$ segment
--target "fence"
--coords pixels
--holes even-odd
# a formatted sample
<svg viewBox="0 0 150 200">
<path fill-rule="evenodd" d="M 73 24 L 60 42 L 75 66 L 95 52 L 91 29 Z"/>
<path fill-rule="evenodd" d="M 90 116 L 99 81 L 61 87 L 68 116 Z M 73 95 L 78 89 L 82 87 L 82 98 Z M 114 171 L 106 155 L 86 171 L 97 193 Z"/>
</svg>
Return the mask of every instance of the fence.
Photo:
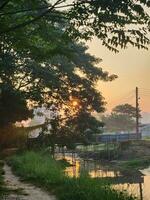
<svg viewBox="0 0 150 200">
<path fill-rule="evenodd" d="M 124 133 L 120 134 L 116 133 L 117 134 L 105 134 L 97 135 L 96 138 L 96 142 L 108 143 L 111 142 L 123 142 L 133 140 L 141 139 L 141 133 L 137 134 L 138 133 Z"/>
</svg>

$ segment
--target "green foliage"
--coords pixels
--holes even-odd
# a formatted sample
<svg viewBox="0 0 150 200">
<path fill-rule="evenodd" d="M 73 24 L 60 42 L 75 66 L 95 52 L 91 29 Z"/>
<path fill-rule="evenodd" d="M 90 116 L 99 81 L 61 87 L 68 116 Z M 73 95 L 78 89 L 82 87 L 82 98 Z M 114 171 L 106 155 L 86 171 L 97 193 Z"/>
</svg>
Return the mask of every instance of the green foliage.
<svg viewBox="0 0 150 200">
<path fill-rule="evenodd" d="M 27 132 L 22 128 L 17 128 L 14 126 L 10 126 L 12 125 L 5 127 L 4 128 L 0 128 L 0 150 L 2 150 L 6 148 L 18 148 L 22 149 L 26 147 L 27 137 Z"/>
<path fill-rule="evenodd" d="M 26 152 L 21 155 L 14 156 L 11 160 L 11 164 L 15 172 L 26 180 L 28 180 L 45 188 L 54 192 L 58 199 L 63 200 L 68 199 L 73 200 L 77 199 L 84 200 L 93 200 L 97 199 L 102 200 L 106 199 L 109 200 L 133 200 L 136 198 L 129 196 L 125 193 L 114 190 L 108 185 L 100 179 L 93 179 L 86 175 L 82 175 L 81 177 L 77 178 L 70 178 L 65 176 L 61 168 L 58 163 L 51 158 L 50 155 L 45 155 L 38 152 L 37 153 L 33 152 Z"/>
<path fill-rule="evenodd" d="M 102 39 L 102 44 L 106 46 L 109 49 L 113 51 L 118 52 L 118 47 L 125 48 L 129 45 L 137 46 L 135 47 L 140 48 L 145 48 L 145 45 L 149 43 L 149 39 L 144 35 L 149 32 L 149 22 L 150 18 L 148 12 L 147 14 L 145 8 L 150 6 L 149 0 L 145 1 L 137 0 L 139 1 L 113 0 L 105 0 L 99 1 L 97 0 L 93 1 L 91 0 L 87 2 L 78 1 L 74 5 L 69 11 L 69 16 L 71 19 L 71 27 L 69 27 L 69 31 L 70 35 L 72 35 L 76 38 L 83 38 L 88 39 L 96 35 L 101 41 Z"/>
<path fill-rule="evenodd" d="M 0 53 L 1 57 L 0 64 L 0 91 L 1 89 L 0 97 L 2 102 L 0 105 L 0 109 L 2 110 L 3 118 L 2 124 L 6 125 L 17 120 L 25 119 L 31 116 L 27 109 L 28 105 L 32 105 L 39 106 L 44 103 L 50 104 L 54 103 L 62 107 L 62 105 L 68 101 L 71 95 L 84 100 L 89 105 L 91 105 L 92 109 L 99 111 L 103 110 L 104 101 L 101 93 L 96 90 L 94 86 L 97 80 L 111 81 L 117 77 L 114 75 L 109 75 L 108 72 L 104 72 L 101 68 L 97 66 L 101 60 L 98 59 L 86 52 L 88 49 L 83 43 L 77 43 L 69 38 L 63 30 L 61 19 L 57 25 L 56 25 L 43 18 L 42 20 L 31 26 L 25 26 L 23 29 L 19 29 L 11 34 L 8 33 L 6 37 L 0 35 Z M 1 21 L 3 27 L 11 20 L 10 16 L 7 17 L 3 16 L 6 20 Z M 75 72 L 78 71 L 84 74 L 84 78 Z M 91 102 L 91 95 L 96 97 Z M 7 101 L 2 100 L 7 98 L 5 96 L 8 92 Z M 8 117 L 7 104 L 10 112 Z M 15 108 L 16 112 L 12 112 L 13 107 Z M 16 8 L 18 4 L 16 1 Z M 13 4 L 15 7 L 15 2 Z"/>
<path fill-rule="evenodd" d="M 113 0 L 106 0 L 100 1 L 96 0 L 82 1 L 73 1 L 70 3 L 61 0 L 53 1 L 44 1 L 40 0 L 36 1 L 17 0 L 11 1 L 3 0 L 0 4 L 0 100 L 0 126 L 6 126 L 10 123 L 31 117 L 32 112 L 29 108 L 42 105 L 43 103 L 50 104 L 56 104 L 60 111 L 68 101 L 71 95 L 81 100 L 83 109 L 88 121 L 92 120 L 91 126 L 93 127 L 95 123 L 90 115 L 92 111 L 102 112 L 104 109 L 105 101 L 100 92 L 95 89 L 95 83 L 99 80 L 110 81 L 116 78 L 116 75 L 110 75 L 97 65 L 102 61 L 87 53 L 88 48 L 84 44 L 77 42 L 80 39 L 89 39 L 96 35 L 101 40 L 103 45 L 116 52 L 118 47 L 125 48 L 130 44 L 139 48 L 146 48 L 150 41 L 147 37 L 149 21 L 149 17 L 144 8 L 149 6 L 149 1 L 137 0 L 139 1 Z M 73 129 L 79 133 L 79 126 L 82 130 L 86 123 L 80 124 Z M 88 110 L 87 114 L 84 110 Z"/>
<path fill-rule="evenodd" d="M 106 127 L 107 132 L 108 131 L 113 131 L 111 132 L 118 131 L 130 131 L 134 129 L 135 125 L 135 120 L 134 120 L 126 115 L 121 114 L 111 113 L 111 114 L 107 116 L 103 116 L 102 120 L 104 123 Z"/>
<path fill-rule="evenodd" d="M 28 119 L 28 117 L 32 117 L 32 111 L 27 108 L 26 102 L 23 95 L 21 91 L 16 90 L 15 88 L 9 87 L 9 85 L 3 83 L 3 84 L 0 85 L 1 92 L 0 95 L 0 127 L 2 127 L 6 125 L 6 124 L 15 123 L 16 121 L 20 121 L 23 119 Z"/>
<path fill-rule="evenodd" d="M 0 63 L 1 81 L 4 86 L 12 89 L 10 91 L 20 92 L 24 100 L 36 101 L 36 104 L 42 103 L 45 96 L 54 94 L 55 98 L 67 98 L 68 94 L 67 90 L 69 87 L 77 89 L 72 92 L 76 96 L 79 89 L 82 98 L 90 94 L 101 97 L 94 89 L 93 82 L 98 79 L 107 80 L 113 80 L 113 76 L 109 77 L 107 73 L 93 66 L 99 61 L 85 52 L 87 49 L 82 45 L 78 45 L 70 38 L 82 38 L 87 39 L 95 35 L 102 40 L 104 45 L 113 50 L 118 46 L 124 47 L 129 43 L 138 47 L 144 47 L 149 41 L 145 35 L 147 29 L 133 29 L 125 28 L 127 24 L 131 24 L 143 26 L 148 23 L 149 17 L 143 8 L 143 4 L 149 7 L 148 1 L 139 1 L 135 2 L 129 1 L 90 1 L 86 2 L 82 1 L 76 1 L 68 5 L 66 0 L 64 5 L 61 0 L 55 1 L 36 1 L 28 2 L 23 0 L 19 1 L 3 1 L 0 5 L 0 27 L 2 27 L 0 33 L 0 52 L 1 58 Z M 86 75 L 89 80 L 81 78 L 74 73 L 74 68 L 79 68 Z M 23 105 L 18 102 L 17 107 L 18 112 L 22 112 L 22 110 L 26 110 L 25 102 L 21 101 Z M 102 97 L 100 102 L 92 104 L 98 105 L 102 105 Z M 59 6 L 63 6 L 64 10 L 60 11 Z M 26 119 L 27 113 L 21 117 Z M 16 118 L 20 119 L 19 114 Z M 19 103 L 22 108 L 18 107 Z M 3 88 L 1 88 L 2 92 L 3 95 Z M 58 87 L 60 91 L 58 93 Z"/>
<path fill-rule="evenodd" d="M 59 185 L 62 183 L 64 176 L 62 172 L 62 170 L 61 165 L 60 165 L 54 160 L 53 160 L 49 154 L 44 155 L 44 153 L 40 152 L 41 153 L 37 153 L 30 151 L 31 152 L 26 152 L 20 155 L 17 155 L 13 157 L 10 161 L 11 164 L 13 168 L 19 176 L 23 177 L 26 180 L 31 181 L 38 184 L 38 183 L 44 186 L 45 187 Z"/>
<path fill-rule="evenodd" d="M 102 40 L 103 45 L 116 52 L 118 47 L 124 48 L 128 45 L 132 45 L 138 48 L 146 48 L 146 46 L 149 42 L 149 40 L 146 36 L 149 30 L 149 14 L 147 13 L 145 8 L 149 8 L 150 6 L 149 0 L 139 0 L 135 1 L 127 0 L 104 0 L 100 1 L 98 0 L 92 1 L 94 0 L 84 1 L 80 0 L 76 1 L 74 0 L 70 1 L 52 0 L 43 2 L 42 0 L 29 2 L 31 1 L 20 0 L 22 1 L 12 1 L 14 2 L 7 1 L 1 4 L 0 10 L 1 23 L 2 30 L 0 31 L 0 35 L 5 35 L 11 33 L 16 32 L 20 29 L 24 30 L 26 26 L 32 28 L 32 32 L 38 23 L 45 21 L 45 19 L 49 22 L 53 24 L 57 23 L 58 27 L 60 20 L 63 24 L 63 28 L 66 33 L 71 37 L 77 39 L 83 38 L 87 40 L 95 36 Z"/>
<path fill-rule="evenodd" d="M 121 192 L 118 191 L 118 192 L 110 188 L 110 186 L 106 185 L 106 183 L 101 180 L 97 179 L 92 179 L 87 176 L 84 176 L 77 179 L 71 179 L 66 181 L 62 191 L 58 193 L 58 197 L 60 200 L 64 200 L 68 199 L 73 200 L 79 199 L 80 200 L 102 200 L 106 199 L 111 200 L 134 200 L 135 198 L 131 196 L 129 196 L 125 193 Z M 67 191 L 68 192 L 63 192 L 63 191 Z"/>
<path fill-rule="evenodd" d="M 119 166 L 120 166 L 124 169 L 130 169 L 135 170 L 135 169 L 139 170 L 140 169 L 144 169 L 144 168 L 149 166 L 150 164 L 150 158 L 142 158 L 140 159 L 134 159 L 126 161 L 120 163 Z"/>
<path fill-rule="evenodd" d="M 72 132 L 72 137 L 70 139 L 70 143 L 77 142 L 75 143 L 79 143 L 81 142 L 87 144 L 92 141 L 93 137 L 93 134 L 97 134 L 95 133 L 99 132 L 98 128 L 103 126 L 104 124 L 96 119 L 95 117 L 91 116 L 91 114 L 92 113 L 88 112 L 87 107 L 85 110 L 81 109 L 77 116 L 74 117 L 67 120 L 66 125 L 68 127 L 72 127 L 67 130 L 70 132 Z"/>
<path fill-rule="evenodd" d="M 123 105 L 118 105 L 112 109 L 112 113 L 110 115 L 104 116 L 103 116 L 102 120 L 105 124 L 106 126 L 106 130 L 109 131 L 133 131 L 135 127 L 136 109 L 135 107 L 129 104 L 121 104 Z M 139 111 L 139 117 L 141 117 L 140 110 Z"/>
<path fill-rule="evenodd" d="M 135 118 L 136 116 L 136 108 L 133 106 L 129 104 L 121 104 L 123 105 L 119 105 L 114 108 L 113 108 L 112 112 L 117 114 L 121 114 L 126 115 L 130 117 Z M 141 117 L 140 113 L 139 115 L 139 117 Z M 140 112 L 140 110 L 138 111 Z"/>
</svg>

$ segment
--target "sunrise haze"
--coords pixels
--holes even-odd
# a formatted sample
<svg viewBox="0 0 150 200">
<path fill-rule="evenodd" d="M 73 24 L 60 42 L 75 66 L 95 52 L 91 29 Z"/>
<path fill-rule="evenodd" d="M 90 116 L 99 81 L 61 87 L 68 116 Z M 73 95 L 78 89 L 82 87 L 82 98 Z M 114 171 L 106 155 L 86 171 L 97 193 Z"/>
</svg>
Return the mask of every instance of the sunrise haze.
<svg viewBox="0 0 150 200">
<path fill-rule="evenodd" d="M 105 98 L 107 102 L 107 110 L 110 111 L 112 107 L 118 104 L 127 102 L 134 105 L 135 103 L 134 93 L 136 85 L 139 88 L 140 100 L 140 107 L 143 112 L 150 112 L 150 105 L 149 107 L 150 96 L 150 50 L 139 50 L 135 48 L 131 47 L 127 49 L 120 50 L 120 52 L 116 54 L 110 51 L 105 47 L 101 45 L 101 43 L 97 38 L 92 41 L 87 43 L 89 47 L 89 52 L 94 55 L 103 59 L 102 63 L 99 64 L 103 69 L 112 73 L 118 75 L 118 78 L 112 82 L 104 82 L 100 81 L 97 86 L 102 93 Z"/>
</svg>

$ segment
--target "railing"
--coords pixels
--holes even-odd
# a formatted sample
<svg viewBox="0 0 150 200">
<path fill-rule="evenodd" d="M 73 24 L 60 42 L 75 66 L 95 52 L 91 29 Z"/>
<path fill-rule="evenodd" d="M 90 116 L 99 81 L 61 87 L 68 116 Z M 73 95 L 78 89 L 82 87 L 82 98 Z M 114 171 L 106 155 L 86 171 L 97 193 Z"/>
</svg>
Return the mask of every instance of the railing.
<svg viewBox="0 0 150 200">
<path fill-rule="evenodd" d="M 97 135 L 96 137 L 96 141 L 99 142 L 107 143 L 108 141 L 108 143 L 111 142 L 123 142 L 133 140 L 141 139 L 141 133 L 138 134 L 134 133 L 124 133 L 120 134 L 116 133 L 118 134 L 107 134 Z"/>
</svg>

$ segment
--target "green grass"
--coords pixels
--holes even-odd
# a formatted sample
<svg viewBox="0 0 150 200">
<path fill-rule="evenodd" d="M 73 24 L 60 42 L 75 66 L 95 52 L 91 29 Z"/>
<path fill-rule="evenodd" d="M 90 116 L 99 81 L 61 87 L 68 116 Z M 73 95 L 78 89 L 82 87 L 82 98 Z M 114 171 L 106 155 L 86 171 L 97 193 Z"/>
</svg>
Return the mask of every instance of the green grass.
<svg viewBox="0 0 150 200">
<path fill-rule="evenodd" d="M 30 151 L 32 152 L 26 152 L 22 154 L 14 156 L 10 161 L 12 168 L 16 173 L 16 174 L 20 176 L 25 180 L 31 181 L 39 185 L 41 185 L 47 188 L 47 187 L 52 186 L 50 187 L 57 185 L 57 186 L 61 184 L 64 180 L 64 175 L 62 172 L 62 164 L 60 164 L 53 159 L 52 160 L 51 156 L 42 152 L 37 153 Z"/>
<path fill-rule="evenodd" d="M 94 152 L 97 151 L 102 151 L 106 150 L 106 145 L 104 144 L 95 144 L 93 145 L 89 145 L 85 146 L 83 145 L 79 145 L 78 144 L 77 149 L 83 152 L 94 151 Z M 109 151 L 110 150 L 114 150 L 114 145 L 112 144 L 108 144 Z M 116 149 L 116 146 L 115 147 Z"/>
<path fill-rule="evenodd" d="M 136 170 L 141 169 L 142 169 L 149 166 L 150 164 L 150 158 L 144 158 L 140 159 L 137 159 L 125 161 L 121 162 L 120 165 L 122 168 L 131 169 L 135 169 L 133 170 L 138 169 Z"/>
<path fill-rule="evenodd" d="M 124 193 L 114 190 L 107 184 L 100 179 L 93 179 L 88 176 L 84 174 L 79 178 L 71 178 L 64 175 L 63 169 L 62 165 L 58 162 L 52 159 L 50 155 L 39 152 L 24 152 L 23 154 L 17 155 L 11 158 L 10 163 L 15 173 L 22 177 L 22 178 L 40 186 L 52 192 L 57 196 L 58 200 L 115 200 L 134 200 L 135 198 Z"/>
<path fill-rule="evenodd" d="M 149 141 L 150 140 L 150 136 L 146 136 L 142 139 L 147 140 Z"/>
<path fill-rule="evenodd" d="M 59 200 L 82 200 L 134 200 L 135 198 L 131 196 L 130 196 L 126 193 L 120 192 L 113 189 L 108 185 L 106 183 L 99 179 L 91 179 L 90 177 L 82 176 L 84 177 L 70 179 L 66 180 L 66 181 L 63 187 L 59 191 L 57 196 Z"/>
</svg>

